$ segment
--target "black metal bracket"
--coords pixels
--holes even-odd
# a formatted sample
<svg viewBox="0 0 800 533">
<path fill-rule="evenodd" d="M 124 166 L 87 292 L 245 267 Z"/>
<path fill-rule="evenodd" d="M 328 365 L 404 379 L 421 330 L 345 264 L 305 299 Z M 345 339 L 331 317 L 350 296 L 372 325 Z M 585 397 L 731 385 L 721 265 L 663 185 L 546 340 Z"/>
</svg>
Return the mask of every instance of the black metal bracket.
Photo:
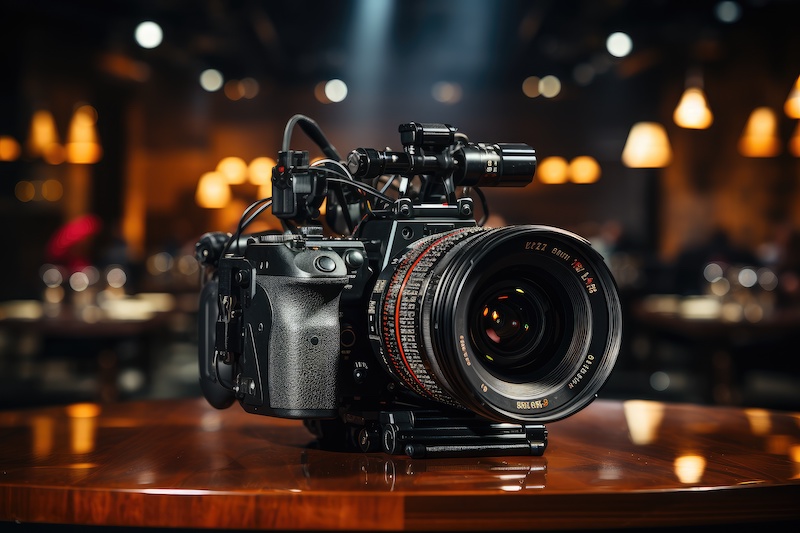
<svg viewBox="0 0 800 533">
<path fill-rule="evenodd" d="M 497 423 L 475 417 L 456 417 L 436 411 L 381 411 L 376 420 L 366 421 L 357 434 L 357 444 L 363 452 L 383 451 L 388 454 L 404 454 L 412 458 L 514 456 L 542 456 L 547 446 L 547 428 L 541 424 L 528 425 L 509 423 Z"/>
</svg>

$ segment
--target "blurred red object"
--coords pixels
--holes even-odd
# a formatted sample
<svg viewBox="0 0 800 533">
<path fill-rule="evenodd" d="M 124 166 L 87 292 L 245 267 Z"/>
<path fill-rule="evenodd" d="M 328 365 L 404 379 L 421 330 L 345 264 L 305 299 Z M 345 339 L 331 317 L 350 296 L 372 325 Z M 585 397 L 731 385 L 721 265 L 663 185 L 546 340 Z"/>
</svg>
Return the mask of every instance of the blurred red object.
<svg viewBox="0 0 800 533">
<path fill-rule="evenodd" d="M 46 250 L 48 261 L 62 265 L 72 272 L 80 270 L 91 264 L 91 251 L 92 239 L 101 229 L 102 223 L 99 217 L 91 214 L 87 214 L 78 217 L 66 223 L 57 229 L 48 241 Z"/>
</svg>

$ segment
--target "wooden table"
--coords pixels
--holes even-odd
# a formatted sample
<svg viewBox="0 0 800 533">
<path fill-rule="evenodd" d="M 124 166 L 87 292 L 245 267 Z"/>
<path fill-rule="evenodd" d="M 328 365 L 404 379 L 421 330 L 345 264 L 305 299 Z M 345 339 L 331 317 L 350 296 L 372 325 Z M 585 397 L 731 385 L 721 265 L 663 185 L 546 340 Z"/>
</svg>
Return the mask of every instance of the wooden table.
<svg viewBox="0 0 800 533">
<path fill-rule="evenodd" d="M 314 448 L 310 435 L 299 422 L 249 415 L 236 406 L 226 411 L 215 411 L 200 398 L 99 405 L 91 404 L 0 412 L 0 521 L 154 527 L 381 530 L 484 530 L 620 528 L 778 522 L 784 525 L 800 521 L 800 414 L 636 401 L 623 402 L 599 400 L 572 417 L 549 425 L 550 445 L 543 457 L 417 460 L 399 456 L 324 451 Z"/>
</svg>

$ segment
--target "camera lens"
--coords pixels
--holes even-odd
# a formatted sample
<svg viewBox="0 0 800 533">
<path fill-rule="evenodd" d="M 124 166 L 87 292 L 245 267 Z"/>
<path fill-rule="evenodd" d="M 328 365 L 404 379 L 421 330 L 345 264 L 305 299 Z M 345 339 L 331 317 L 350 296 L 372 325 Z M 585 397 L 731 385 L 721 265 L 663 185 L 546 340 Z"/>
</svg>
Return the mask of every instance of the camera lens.
<svg viewBox="0 0 800 533">
<path fill-rule="evenodd" d="M 488 368 L 512 380 L 517 380 L 523 374 L 533 368 L 556 349 L 555 342 L 563 334 L 563 310 L 539 284 L 521 278 L 516 281 L 504 281 L 491 284 L 472 304 L 469 314 L 472 320 L 469 331 L 471 340 Z M 514 278 L 522 273 L 508 273 Z"/>
<path fill-rule="evenodd" d="M 601 256 L 584 239 L 563 230 L 545 226 L 511 226 L 497 229 L 464 228 L 418 240 L 385 268 L 376 282 L 368 310 L 370 336 L 379 361 L 396 380 L 421 397 L 472 411 L 495 421 L 544 422 L 567 417 L 591 402 L 610 375 L 619 350 L 621 337 L 621 308 L 614 281 Z"/>
</svg>

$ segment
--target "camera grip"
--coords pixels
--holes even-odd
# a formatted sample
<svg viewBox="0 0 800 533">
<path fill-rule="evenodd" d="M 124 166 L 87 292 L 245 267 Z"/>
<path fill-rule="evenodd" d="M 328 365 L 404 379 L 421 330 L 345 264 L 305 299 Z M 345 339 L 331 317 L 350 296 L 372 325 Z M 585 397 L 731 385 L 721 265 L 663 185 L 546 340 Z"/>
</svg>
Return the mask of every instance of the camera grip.
<svg viewBox="0 0 800 533">
<path fill-rule="evenodd" d="M 269 297 L 272 310 L 272 323 L 268 352 L 268 384 L 270 408 L 279 416 L 294 418 L 320 418 L 333 417 L 338 414 L 337 389 L 336 385 L 340 345 L 339 302 L 341 292 L 347 282 L 347 277 L 312 278 L 281 276 L 258 276 L 257 281 Z"/>
</svg>

